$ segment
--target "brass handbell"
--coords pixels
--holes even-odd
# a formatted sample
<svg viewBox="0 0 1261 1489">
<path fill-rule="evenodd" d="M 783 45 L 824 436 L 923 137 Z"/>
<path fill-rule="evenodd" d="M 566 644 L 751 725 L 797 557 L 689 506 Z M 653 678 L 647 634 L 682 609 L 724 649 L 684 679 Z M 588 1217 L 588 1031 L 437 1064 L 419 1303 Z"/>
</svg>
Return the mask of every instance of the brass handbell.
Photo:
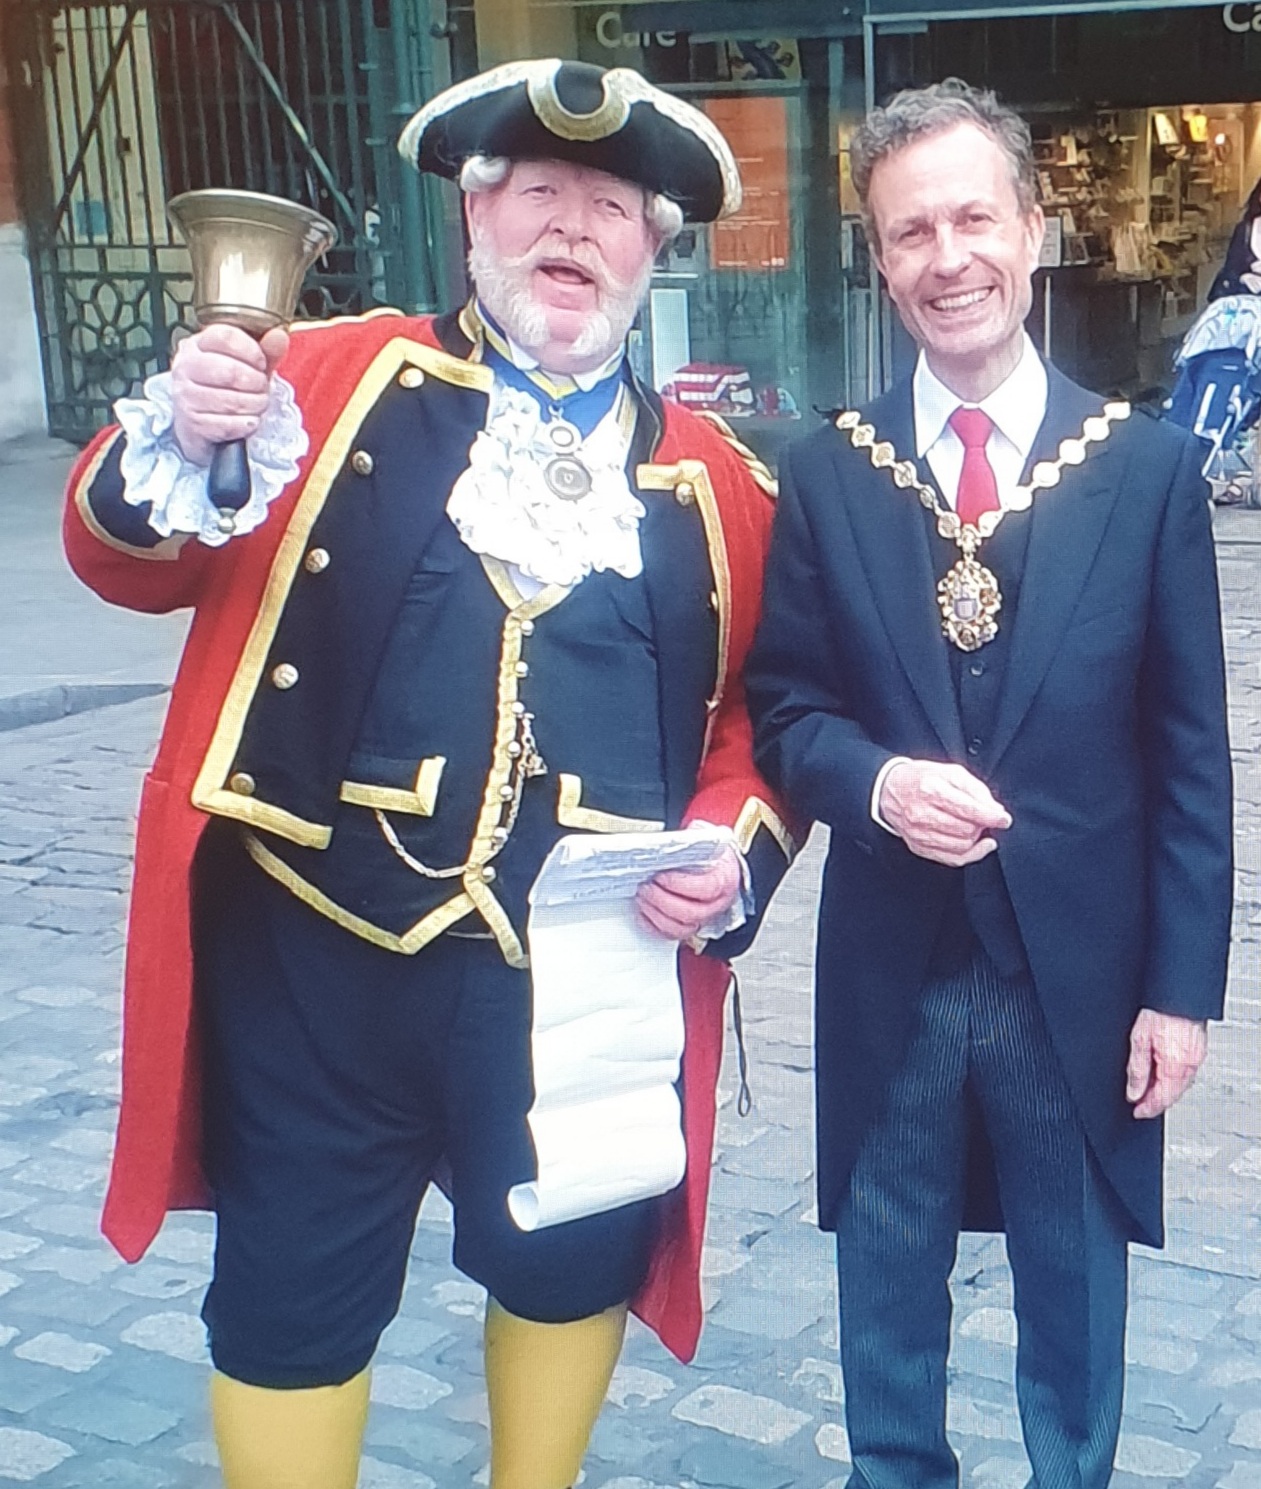
<svg viewBox="0 0 1261 1489">
<path fill-rule="evenodd" d="M 337 242 L 335 226 L 318 212 L 283 199 L 250 191 L 209 189 L 185 192 L 167 204 L 168 216 L 187 244 L 192 266 L 194 316 L 200 328 L 220 322 L 235 325 L 258 338 L 293 319 L 305 275 L 313 262 Z M 250 499 L 250 482 L 245 440 L 237 440 L 218 446 L 209 470 L 208 489 L 224 533 L 233 532 L 236 514 Z"/>
</svg>

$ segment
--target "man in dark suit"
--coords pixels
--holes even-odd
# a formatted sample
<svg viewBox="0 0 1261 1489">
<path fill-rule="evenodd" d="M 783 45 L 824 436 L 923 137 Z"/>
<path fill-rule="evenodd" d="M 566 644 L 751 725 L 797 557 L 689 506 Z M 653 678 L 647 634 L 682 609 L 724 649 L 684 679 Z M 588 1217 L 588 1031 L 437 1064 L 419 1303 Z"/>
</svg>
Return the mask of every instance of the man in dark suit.
<svg viewBox="0 0 1261 1489">
<path fill-rule="evenodd" d="M 1197 450 L 1185 434 L 1076 387 L 1037 355 L 1023 330 L 1042 233 L 1027 126 L 992 97 L 953 80 L 898 96 L 857 132 L 851 158 L 876 260 L 921 355 L 912 378 L 792 448 L 785 462 L 761 627 L 746 674 L 760 766 L 795 811 L 832 829 L 821 910 L 816 994 L 820 1222 L 838 1233 L 841 1333 L 854 1489 L 939 1489 L 959 1482 L 945 1427 L 950 1274 L 960 1226 L 1005 1227 L 1019 1324 L 1016 1388 L 1035 1486 L 1086 1489 L 1109 1481 L 1121 1415 L 1127 1242 L 1161 1245 L 1162 1113 L 1186 1090 L 1206 1052 L 1205 1020 L 1222 1014 L 1231 897 L 1230 774 L 1214 555 Z"/>
</svg>

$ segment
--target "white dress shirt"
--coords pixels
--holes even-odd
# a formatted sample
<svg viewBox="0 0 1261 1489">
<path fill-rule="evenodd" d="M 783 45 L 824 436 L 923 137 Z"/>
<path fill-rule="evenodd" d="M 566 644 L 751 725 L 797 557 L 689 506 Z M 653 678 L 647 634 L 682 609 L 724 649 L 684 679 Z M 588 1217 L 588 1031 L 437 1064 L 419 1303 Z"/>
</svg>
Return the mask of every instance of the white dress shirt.
<svg viewBox="0 0 1261 1489">
<path fill-rule="evenodd" d="M 956 505 L 965 446 L 948 421 L 958 407 L 979 407 L 994 423 L 984 451 L 995 476 L 1000 502 L 1006 503 L 1020 482 L 1046 411 L 1048 387 L 1047 370 L 1026 332 L 1019 363 L 1006 379 L 978 405 L 961 399 L 932 372 L 921 350 L 912 379 L 913 413 L 917 458 L 926 460 L 941 498 L 953 509 Z M 880 826 L 892 831 L 879 812 L 880 795 L 889 772 L 909 757 L 894 756 L 881 767 L 874 782 L 871 800 L 871 816 Z"/>
</svg>

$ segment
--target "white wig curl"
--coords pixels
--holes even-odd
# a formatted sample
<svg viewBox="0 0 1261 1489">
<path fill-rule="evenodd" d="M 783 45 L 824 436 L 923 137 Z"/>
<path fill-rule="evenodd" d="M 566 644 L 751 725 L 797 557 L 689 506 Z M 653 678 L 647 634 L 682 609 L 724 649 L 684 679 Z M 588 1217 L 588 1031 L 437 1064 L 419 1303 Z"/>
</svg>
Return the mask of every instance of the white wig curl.
<svg viewBox="0 0 1261 1489">
<path fill-rule="evenodd" d="M 507 179 L 513 163 L 510 159 L 500 156 L 473 155 L 466 159 L 460 171 L 459 184 L 462 191 L 471 194 L 495 189 Z M 681 231 L 684 220 L 682 211 L 678 204 L 662 194 L 645 191 L 645 217 L 662 242 L 669 242 Z"/>
</svg>

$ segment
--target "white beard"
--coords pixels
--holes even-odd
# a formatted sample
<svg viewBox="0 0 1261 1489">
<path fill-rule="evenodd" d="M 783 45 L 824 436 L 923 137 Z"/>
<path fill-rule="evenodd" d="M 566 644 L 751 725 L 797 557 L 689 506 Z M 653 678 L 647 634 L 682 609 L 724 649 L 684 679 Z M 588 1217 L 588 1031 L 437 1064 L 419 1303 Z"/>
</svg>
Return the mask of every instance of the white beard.
<svg viewBox="0 0 1261 1489">
<path fill-rule="evenodd" d="M 484 241 L 470 248 L 468 269 L 480 301 L 508 335 L 521 348 L 538 358 L 553 342 L 546 311 L 531 292 L 530 277 L 536 256 L 533 252 L 514 259 L 501 258 Z M 598 308 L 589 314 L 581 331 L 568 348 L 568 355 L 598 365 L 614 355 L 624 341 L 646 293 L 654 265 L 650 258 L 635 281 L 628 283 L 614 279 L 603 267 L 596 271 L 588 262 L 580 265 L 587 272 L 597 273 Z"/>
</svg>

